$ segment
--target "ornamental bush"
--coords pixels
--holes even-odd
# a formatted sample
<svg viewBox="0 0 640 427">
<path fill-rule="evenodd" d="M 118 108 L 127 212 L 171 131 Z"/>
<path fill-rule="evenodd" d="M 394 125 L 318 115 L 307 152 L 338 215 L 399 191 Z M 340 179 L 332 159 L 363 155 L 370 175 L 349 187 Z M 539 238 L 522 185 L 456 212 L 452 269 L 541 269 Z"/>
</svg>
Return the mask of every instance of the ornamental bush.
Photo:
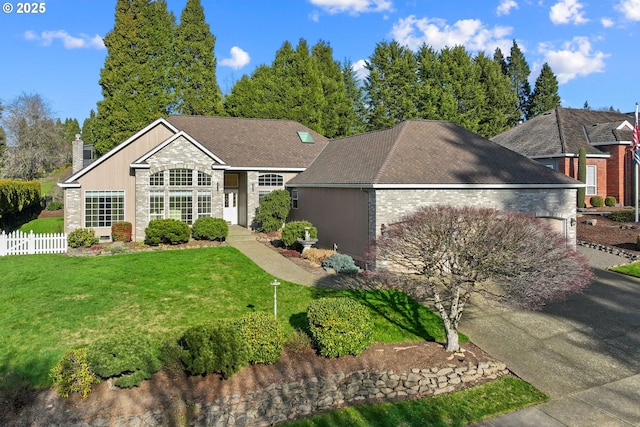
<svg viewBox="0 0 640 427">
<path fill-rule="evenodd" d="M 615 197 L 611 196 L 607 196 L 604 200 L 604 202 L 605 206 L 612 207 L 616 205 L 617 203 L 617 201 Z"/>
<path fill-rule="evenodd" d="M 302 253 L 302 258 L 306 259 L 312 263 L 319 265 L 323 265 L 321 263 L 332 255 L 336 254 L 336 251 L 332 250 L 324 249 L 313 248 L 309 248 Z"/>
<path fill-rule="evenodd" d="M 198 219 L 193 223 L 192 230 L 192 235 L 195 240 L 216 240 L 223 241 L 228 235 L 229 230 L 227 222 L 223 218 L 203 217 Z"/>
<path fill-rule="evenodd" d="M 359 271 L 352 257 L 348 255 L 344 254 L 339 254 L 337 253 L 332 255 L 325 259 L 322 263 L 322 268 L 330 268 L 334 269 L 337 273 L 350 274 L 355 274 Z"/>
<path fill-rule="evenodd" d="M 189 226 L 185 223 L 175 219 L 156 219 L 149 222 L 148 226 L 145 230 L 145 243 L 149 245 L 155 246 L 161 243 L 166 244 L 176 244 L 189 242 L 190 234 Z"/>
<path fill-rule="evenodd" d="M 258 210 L 255 217 L 255 225 L 256 230 L 267 233 L 279 230 L 283 225 L 288 215 L 291 204 L 291 198 L 289 192 L 285 190 L 274 190 L 261 199 Z"/>
<path fill-rule="evenodd" d="M 93 385 L 101 382 L 96 375 L 91 369 L 87 360 L 87 348 L 79 348 L 81 349 L 70 350 L 65 353 L 62 358 L 50 371 L 50 377 L 58 387 L 56 391 L 60 396 L 67 398 L 71 392 L 77 392 L 82 394 L 84 400 L 91 391 Z"/>
<path fill-rule="evenodd" d="M 225 380 L 249 364 L 250 350 L 235 324 L 230 321 L 218 320 L 189 328 L 179 340 L 179 344 L 182 348 L 182 361 L 187 371 L 193 375 L 204 375 L 216 373 L 220 374 Z"/>
<path fill-rule="evenodd" d="M 635 210 L 626 209 L 624 210 L 617 211 L 611 212 L 608 216 L 608 218 L 614 221 L 621 222 L 629 222 L 634 220 L 635 216 Z"/>
<path fill-rule="evenodd" d="M 373 341 L 373 329 L 371 316 L 367 308 L 353 299 L 345 298 L 324 298 L 312 301 L 307 311 L 310 334 L 321 355 L 327 357 L 339 357 L 350 354 L 358 355 L 364 350 L 370 347 Z"/>
<path fill-rule="evenodd" d="M 592 207 L 603 207 L 604 205 L 604 199 L 600 196 L 599 196 L 595 195 L 597 196 L 592 196 L 590 199 L 590 203 Z"/>
<path fill-rule="evenodd" d="M 47 211 L 54 211 L 63 209 L 64 205 L 62 202 L 54 201 L 47 203 L 46 208 Z"/>
<path fill-rule="evenodd" d="M 249 363 L 254 364 L 273 364 L 277 363 L 282 355 L 285 340 L 283 328 L 277 320 L 272 314 L 264 312 L 251 312 L 242 316 L 236 323 L 241 335 L 248 346 L 250 350 Z"/>
<path fill-rule="evenodd" d="M 92 228 L 79 228 L 72 231 L 68 234 L 68 245 L 73 248 L 86 247 L 90 247 L 93 245 L 98 243 L 99 239 L 95 235 L 95 230 Z"/>
<path fill-rule="evenodd" d="M 90 366 L 97 375 L 104 379 L 115 377 L 114 385 L 124 388 L 129 388 L 139 385 L 143 380 L 148 379 L 161 368 L 159 345 L 145 335 L 123 333 L 116 336 L 100 339 L 89 345 L 87 352 L 87 359 Z"/>
<path fill-rule="evenodd" d="M 312 225 L 309 221 L 293 221 L 288 223 L 287 223 L 282 231 L 282 242 L 287 246 L 294 246 L 298 245 L 297 240 L 299 238 L 305 238 L 305 228 L 309 228 L 310 238 L 317 238 L 317 228 Z"/>
<path fill-rule="evenodd" d="M 132 239 L 132 225 L 130 222 L 126 222 L 118 222 L 114 223 L 111 227 L 111 236 L 113 242 L 130 242 Z"/>
</svg>

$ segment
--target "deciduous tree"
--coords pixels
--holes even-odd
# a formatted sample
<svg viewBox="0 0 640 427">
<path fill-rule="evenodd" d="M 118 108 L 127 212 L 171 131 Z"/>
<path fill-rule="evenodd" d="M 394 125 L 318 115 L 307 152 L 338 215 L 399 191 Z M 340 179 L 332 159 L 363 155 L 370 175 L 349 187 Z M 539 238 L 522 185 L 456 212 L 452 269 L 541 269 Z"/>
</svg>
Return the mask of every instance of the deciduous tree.
<svg viewBox="0 0 640 427">
<path fill-rule="evenodd" d="M 446 351 L 459 350 L 458 325 L 470 296 L 475 293 L 482 293 L 494 301 L 526 309 L 539 309 L 547 302 L 563 298 L 582 289 L 590 282 L 592 275 L 586 259 L 567 245 L 564 239 L 541 220 L 519 213 L 479 208 L 438 206 L 422 208 L 391 226 L 370 245 L 370 256 L 377 266 L 372 275 L 384 284 L 402 291 L 422 303 L 430 301 L 443 320 L 447 338 Z"/>
</svg>

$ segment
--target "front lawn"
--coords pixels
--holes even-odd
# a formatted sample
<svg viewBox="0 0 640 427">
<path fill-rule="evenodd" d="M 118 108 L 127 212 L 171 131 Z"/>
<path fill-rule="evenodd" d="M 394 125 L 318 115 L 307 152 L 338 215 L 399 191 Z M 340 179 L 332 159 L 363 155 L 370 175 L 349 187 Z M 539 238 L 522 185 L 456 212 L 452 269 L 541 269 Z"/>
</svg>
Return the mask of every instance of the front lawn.
<svg viewBox="0 0 640 427">
<path fill-rule="evenodd" d="M 617 272 L 623 274 L 635 277 L 640 277 L 640 262 L 634 262 L 632 263 L 614 267 L 611 268 L 611 271 Z"/>
<path fill-rule="evenodd" d="M 24 224 L 20 228 L 20 230 L 26 233 L 32 231 L 36 234 L 55 233 L 60 233 L 64 232 L 64 219 L 61 215 L 60 217 L 52 217 L 36 219 Z"/>
<path fill-rule="evenodd" d="M 13 371 L 26 376 L 37 386 L 49 386 L 48 372 L 66 350 L 83 346 L 94 340 L 121 331 L 134 330 L 169 338 L 176 337 L 186 328 L 214 318 L 234 318 L 250 310 L 273 312 L 273 288 L 270 284 L 274 277 L 265 272 L 234 248 L 224 247 L 146 252 L 95 257 L 75 257 L 60 255 L 9 256 L 0 258 L 0 343 L 0 372 Z M 443 328 L 439 317 L 403 294 L 386 291 L 342 291 L 314 288 L 283 282 L 278 288 L 278 318 L 288 331 L 304 326 L 305 313 L 310 300 L 324 296 L 343 295 L 357 298 L 370 308 L 374 316 L 375 342 L 397 342 L 421 340 L 444 340 Z"/>
</svg>

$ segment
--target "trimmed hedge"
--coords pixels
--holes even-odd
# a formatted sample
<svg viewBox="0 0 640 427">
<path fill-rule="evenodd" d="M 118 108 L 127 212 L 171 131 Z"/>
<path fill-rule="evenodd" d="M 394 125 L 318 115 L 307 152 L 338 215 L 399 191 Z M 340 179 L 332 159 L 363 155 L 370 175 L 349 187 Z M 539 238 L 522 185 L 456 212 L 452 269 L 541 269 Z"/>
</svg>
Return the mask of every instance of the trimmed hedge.
<svg viewBox="0 0 640 427">
<path fill-rule="evenodd" d="M 70 232 L 67 237 L 68 245 L 73 248 L 86 247 L 90 247 L 95 244 L 99 243 L 99 239 L 95 236 L 95 230 L 92 228 L 79 228 Z"/>
<path fill-rule="evenodd" d="M 223 241 L 228 236 L 229 230 L 227 222 L 223 218 L 203 217 L 198 219 L 193 223 L 192 230 L 192 235 L 195 240 L 216 240 Z"/>
<path fill-rule="evenodd" d="M 595 195 L 597 196 L 592 196 L 590 199 L 590 203 L 592 207 L 603 207 L 604 205 L 604 200 L 602 196 L 599 196 Z"/>
<path fill-rule="evenodd" d="M 115 222 L 111 227 L 111 236 L 113 242 L 130 242 L 132 239 L 132 224 L 129 222 Z"/>
<path fill-rule="evenodd" d="M 41 199 L 40 188 L 40 183 L 37 181 L 27 181 L 5 180 L 0 179 L 0 228 L 6 228 L 12 225 L 17 221 L 21 218 L 28 218 L 40 211 L 41 207 L 40 203 Z"/>
<path fill-rule="evenodd" d="M 236 323 L 241 335 L 247 344 L 250 350 L 249 363 L 254 364 L 273 364 L 277 363 L 282 355 L 285 341 L 284 332 L 283 328 L 277 320 L 272 314 L 264 312 L 251 312 L 242 316 Z"/>
<path fill-rule="evenodd" d="M 188 242 L 191 234 L 189 227 L 186 223 L 175 219 L 156 219 L 149 222 L 148 226 L 145 230 L 145 243 L 149 245 L 155 246 L 161 243 L 166 244 L 178 244 Z"/>
<path fill-rule="evenodd" d="M 234 322 L 222 320 L 218 320 L 189 328 L 179 340 L 179 345 L 183 349 L 181 358 L 187 372 L 193 375 L 204 375 L 218 373 L 224 378 L 229 378 L 249 363 L 250 351 L 249 347 L 243 338 Z"/>
<path fill-rule="evenodd" d="M 310 221 L 293 221 L 288 223 L 287 223 L 282 231 L 282 235 L 281 239 L 283 243 L 287 246 L 292 246 L 299 245 L 296 239 L 305 237 L 305 228 L 309 228 L 309 232 L 310 238 L 317 238 L 317 228 L 312 225 Z"/>
<path fill-rule="evenodd" d="M 617 203 L 617 201 L 615 197 L 611 196 L 607 196 L 604 200 L 604 202 L 605 206 L 612 207 L 616 205 Z"/>
<path fill-rule="evenodd" d="M 335 358 L 350 354 L 358 355 L 364 350 L 370 347 L 373 341 L 373 329 L 371 316 L 367 308 L 353 299 L 345 298 L 324 298 L 312 301 L 307 311 L 309 329 L 313 340 L 322 356 Z"/>
<path fill-rule="evenodd" d="M 621 222 L 630 222 L 634 220 L 635 218 L 635 211 L 631 209 L 626 209 L 624 210 L 611 212 L 608 216 L 608 218 L 614 221 Z"/>
<path fill-rule="evenodd" d="M 87 352 L 87 359 L 92 370 L 100 377 L 104 379 L 115 377 L 114 385 L 124 388 L 129 388 L 139 385 L 143 380 L 148 379 L 161 368 L 159 345 L 145 335 L 139 334 L 123 334 L 118 336 L 100 339 L 89 345 Z"/>
</svg>

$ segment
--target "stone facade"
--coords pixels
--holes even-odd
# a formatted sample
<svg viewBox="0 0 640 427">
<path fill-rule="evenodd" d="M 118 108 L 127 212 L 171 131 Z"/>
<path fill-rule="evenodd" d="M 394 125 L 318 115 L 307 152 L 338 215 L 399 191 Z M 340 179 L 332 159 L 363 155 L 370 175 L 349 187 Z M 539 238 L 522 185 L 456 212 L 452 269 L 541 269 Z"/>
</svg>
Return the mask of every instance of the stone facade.
<svg viewBox="0 0 640 427">
<path fill-rule="evenodd" d="M 213 426 L 264 427 L 326 411 L 337 409 L 344 406 L 389 400 L 415 398 L 438 395 L 454 391 L 464 386 L 498 378 L 510 374 L 504 363 L 493 361 L 486 361 L 476 365 L 470 364 L 465 367 L 437 367 L 425 369 L 415 368 L 407 372 L 381 371 L 360 371 L 337 374 L 327 378 L 313 378 L 286 384 L 272 384 L 265 388 L 243 395 L 235 394 L 218 399 L 213 402 L 182 402 L 184 409 L 168 408 L 164 411 L 150 411 L 137 416 L 112 420 L 101 419 L 85 425 L 94 426 L 110 424 L 126 427 L 139 427 L 169 425 L 176 411 L 184 413 L 189 426 Z"/>
<path fill-rule="evenodd" d="M 447 205 L 464 207 L 471 206 L 521 212 L 537 217 L 549 218 L 558 221 L 558 230 L 562 232 L 571 245 L 575 247 L 576 237 L 576 189 L 406 189 L 375 190 L 370 195 L 370 207 L 376 208 L 370 211 L 369 232 L 372 237 L 378 235 L 383 224 L 387 226 L 396 222 L 403 216 L 411 213 L 421 206 Z"/>
<path fill-rule="evenodd" d="M 78 228 L 83 228 L 82 219 L 83 202 L 82 199 L 82 192 L 81 188 L 67 188 L 64 193 L 65 197 L 65 214 L 64 219 L 66 232 L 72 231 Z"/>
</svg>

